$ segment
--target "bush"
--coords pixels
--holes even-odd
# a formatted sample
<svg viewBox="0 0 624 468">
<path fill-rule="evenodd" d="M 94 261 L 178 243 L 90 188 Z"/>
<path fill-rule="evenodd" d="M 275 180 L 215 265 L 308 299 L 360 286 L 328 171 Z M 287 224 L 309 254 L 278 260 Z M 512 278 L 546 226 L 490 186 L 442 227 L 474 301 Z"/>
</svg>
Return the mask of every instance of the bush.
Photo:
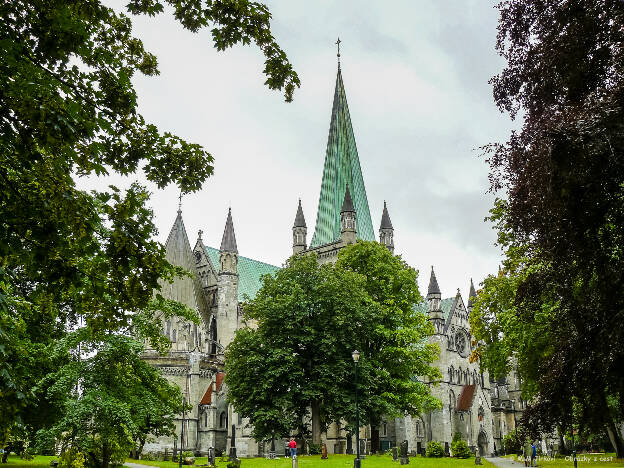
<svg viewBox="0 0 624 468">
<path fill-rule="evenodd" d="M 141 453 L 141 459 L 143 460 L 154 461 L 158 459 L 156 454 L 150 453 L 151 452 Z"/>
<path fill-rule="evenodd" d="M 182 455 L 184 459 L 185 458 L 192 458 L 194 457 L 194 453 L 191 451 L 183 451 Z"/>
<path fill-rule="evenodd" d="M 308 443 L 308 451 L 310 455 L 317 455 L 322 453 L 322 445 L 320 444 Z"/>
<path fill-rule="evenodd" d="M 461 438 L 461 434 L 457 431 L 454 436 L 452 441 L 451 448 L 452 454 L 454 458 L 464 458 L 462 459 L 468 458 L 472 455 L 470 450 L 466 442 Z"/>
<path fill-rule="evenodd" d="M 432 441 L 428 443 L 426 451 L 426 456 L 429 457 L 435 457 L 439 458 L 444 456 L 444 449 L 442 443 L 441 443 L 437 441 Z"/>
<path fill-rule="evenodd" d="M 80 452 L 74 448 L 69 448 L 62 453 L 59 458 L 57 468 L 84 468 L 85 463 L 85 459 L 84 454 Z"/>
<path fill-rule="evenodd" d="M 517 429 L 513 430 L 503 437 L 503 448 L 506 454 L 522 454 L 522 442 L 518 433 Z"/>
<path fill-rule="evenodd" d="M 239 459 L 235 459 L 228 462 L 227 467 L 228 468 L 240 468 L 241 464 L 241 460 Z"/>
</svg>

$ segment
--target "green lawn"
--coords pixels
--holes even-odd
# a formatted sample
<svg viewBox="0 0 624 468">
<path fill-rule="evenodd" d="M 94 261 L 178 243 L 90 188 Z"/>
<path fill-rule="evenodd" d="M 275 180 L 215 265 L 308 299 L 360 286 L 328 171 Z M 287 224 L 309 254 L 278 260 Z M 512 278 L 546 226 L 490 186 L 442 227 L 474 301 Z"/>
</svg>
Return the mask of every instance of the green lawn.
<svg viewBox="0 0 624 468">
<path fill-rule="evenodd" d="M 321 460 L 319 455 L 314 456 L 299 456 L 299 468 L 311 468 L 315 467 L 332 468 L 353 468 L 353 455 L 329 455 L 327 460 Z M 436 467 L 449 468 L 463 468 L 474 467 L 474 458 L 463 460 L 444 458 L 440 459 L 419 457 L 410 458 L 410 466 L 421 468 L 432 468 Z M 8 458 L 8 463 L 3 467 L 10 468 L 49 468 L 50 461 L 57 458 L 52 456 L 37 456 L 32 460 L 28 461 L 21 459 L 17 456 L 13 455 Z M 277 460 L 268 460 L 260 458 L 243 458 L 240 468 L 291 468 L 291 461 L 288 457 Z M 369 456 L 362 461 L 362 468 L 398 468 L 400 464 L 392 462 L 391 456 Z M 129 459 L 126 461 L 163 468 L 177 468 L 178 464 L 171 462 Z M 198 457 L 195 466 L 207 463 L 207 457 Z M 226 468 L 227 462 L 222 462 L 217 458 L 217 468 Z M 493 468 L 492 464 L 484 460 L 484 467 Z M 609 465 L 610 468 L 624 465 Z"/>
<path fill-rule="evenodd" d="M 36 456 L 31 460 L 26 460 L 22 459 L 18 456 L 14 455 L 10 455 L 8 458 L 7 463 L 0 466 L 8 468 L 16 468 L 20 467 L 29 468 L 50 468 L 50 461 L 58 458 L 51 456 Z"/>
<path fill-rule="evenodd" d="M 611 468 L 624 468 L 624 459 L 616 459 L 614 453 L 610 453 L 606 454 L 577 454 L 577 466 L 584 468 L 596 467 Z M 571 456 L 566 457 L 559 457 L 555 458 L 551 457 L 545 457 L 538 459 L 538 467 L 542 468 L 554 468 L 573 467 L 574 465 Z M 525 465 L 524 464 L 521 458 L 515 455 L 509 455 L 505 457 L 519 462 L 517 464 L 518 468 Z"/>
<path fill-rule="evenodd" d="M 328 455 L 328 460 L 321 460 L 319 455 L 313 456 L 299 456 L 299 468 L 311 468 L 315 467 L 332 468 L 352 468 L 354 457 L 350 455 Z M 432 468 L 436 467 L 449 468 L 461 468 L 474 467 L 474 458 L 464 460 L 445 458 L 440 459 L 419 457 L 410 458 L 410 465 L 420 468 Z M 261 458 L 242 458 L 241 468 L 291 468 L 291 461 L 288 457 L 277 460 L 269 460 Z M 398 462 L 393 462 L 391 456 L 369 456 L 362 461 L 362 468 L 395 468 L 400 466 Z M 177 464 L 170 462 L 162 462 L 143 460 L 131 460 L 126 461 L 165 468 L 177 468 Z M 196 465 L 206 463 L 206 457 L 196 458 Z M 226 468 L 227 462 L 220 462 L 217 457 L 217 468 Z M 484 466 L 490 468 L 494 466 L 484 460 Z"/>
</svg>

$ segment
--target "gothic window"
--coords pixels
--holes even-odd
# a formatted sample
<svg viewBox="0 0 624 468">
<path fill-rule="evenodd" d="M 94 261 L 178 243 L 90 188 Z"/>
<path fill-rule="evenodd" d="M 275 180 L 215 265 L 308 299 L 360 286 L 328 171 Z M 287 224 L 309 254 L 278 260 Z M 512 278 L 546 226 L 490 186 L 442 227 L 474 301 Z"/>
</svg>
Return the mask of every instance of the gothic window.
<svg viewBox="0 0 624 468">
<path fill-rule="evenodd" d="M 173 332 L 171 340 L 173 344 L 174 343 L 177 341 L 177 329 L 174 329 Z"/>
<path fill-rule="evenodd" d="M 167 338 L 170 338 L 171 325 L 171 321 L 167 321 L 166 324 L 166 334 Z"/>
<path fill-rule="evenodd" d="M 242 424 L 243 419 L 241 414 L 238 414 L 237 421 L 238 421 L 237 423 L 240 427 Z"/>
<path fill-rule="evenodd" d="M 419 436 L 421 435 L 421 431 L 420 422 L 418 421 L 416 422 L 415 431 L 417 436 Z"/>
<path fill-rule="evenodd" d="M 222 428 L 226 428 L 226 430 L 228 426 L 227 415 L 225 411 L 221 413 L 220 418 L 220 427 Z"/>
<path fill-rule="evenodd" d="M 457 351 L 462 357 L 466 357 L 467 353 L 466 347 L 467 348 L 466 338 L 464 333 L 460 331 L 458 331 L 455 337 L 455 347 Z"/>
<path fill-rule="evenodd" d="M 204 426 L 207 427 L 208 427 L 208 415 L 206 411 L 204 414 Z"/>
<path fill-rule="evenodd" d="M 448 371 L 449 377 L 449 383 L 453 383 L 453 367 L 450 367 Z"/>
<path fill-rule="evenodd" d="M 383 436 L 387 436 L 387 424 L 385 421 L 383 424 Z"/>
</svg>

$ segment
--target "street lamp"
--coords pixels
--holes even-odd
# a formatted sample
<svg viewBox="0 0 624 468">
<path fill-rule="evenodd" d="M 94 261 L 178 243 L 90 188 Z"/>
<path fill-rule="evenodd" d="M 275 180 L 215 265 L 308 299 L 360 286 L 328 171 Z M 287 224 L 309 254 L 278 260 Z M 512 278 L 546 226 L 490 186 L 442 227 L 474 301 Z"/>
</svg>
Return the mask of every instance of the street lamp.
<svg viewBox="0 0 624 468">
<path fill-rule="evenodd" d="M 183 453 L 184 433 L 185 411 L 185 398 L 183 394 L 182 399 L 182 420 L 181 424 L 180 445 L 179 466 L 179 468 L 182 468 L 183 460 Z"/>
<path fill-rule="evenodd" d="M 357 373 L 358 363 L 360 356 L 360 352 L 356 350 L 352 351 L 352 356 L 355 366 L 355 392 L 356 414 L 356 458 L 354 461 L 354 468 L 360 468 L 361 466 L 360 454 L 359 431 L 359 417 L 358 394 L 358 388 Z"/>
</svg>

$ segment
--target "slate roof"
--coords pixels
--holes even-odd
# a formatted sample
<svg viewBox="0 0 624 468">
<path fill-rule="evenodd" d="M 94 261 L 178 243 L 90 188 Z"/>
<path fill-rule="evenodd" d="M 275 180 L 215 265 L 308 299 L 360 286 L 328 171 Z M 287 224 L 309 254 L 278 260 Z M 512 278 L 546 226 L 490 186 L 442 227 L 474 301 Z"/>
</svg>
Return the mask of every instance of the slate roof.
<svg viewBox="0 0 624 468">
<path fill-rule="evenodd" d="M 230 252 L 238 253 L 231 212 L 231 208 L 230 207 L 228 214 L 225 227 L 221 245 L 220 250 Z"/>
<path fill-rule="evenodd" d="M 348 185 L 347 185 L 343 202 L 341 210 L 341 213 L 346 212 L 354 212 L 355 210 L 354 208 L 352 199 Z"/>
<path fill-rule="evenodd" d="M 303 212 L 301 203 L 301 199 L 299 199 L 299 202 L 297 211 L 294 223 L 293 228 L 300 227 L 302 227 L 307 228 Z"/>
<path fill-rule="evenodd" d="M 246 300 L 246 296 L 250 299 L 254 298 L 261 286 L 261 276 L 264 274 L 273 274 L 280 269 L 279 267 L 238 255 L 238 272 L 239 276 L 238 299 L 241 303 Z M 218 271 L 219 261 L 219 250 L 202 244 L 207 255 L 216 271 Z"/>
<path fill-rule="evenodd" d="M 380 223 L 380 229 L 393 229 L 393 228 L 387 208 L 386 201 L 384 201 L 384 206 L 382 214 L 381 222 Z"/>
<path fill-rule="evenodd" d="M 433 266 L 432 266 L 429 285 L 428 288 L 428 294 L 441 294 L 441 292 L 434 271 Z"/>
<path fill-rule="evenodd" d="M 344 198 L 347 185 L 349 186 L 357 218 L 357 235 L 359 239 L 371 241 L 375 238 L 361 169 L 340 68 L 339 67 L 337 76 L 323 174 L 315 230 L 309 247 L 313 248 L 339 240 L 341 234 L 340 213 Z"/>
</svg>

